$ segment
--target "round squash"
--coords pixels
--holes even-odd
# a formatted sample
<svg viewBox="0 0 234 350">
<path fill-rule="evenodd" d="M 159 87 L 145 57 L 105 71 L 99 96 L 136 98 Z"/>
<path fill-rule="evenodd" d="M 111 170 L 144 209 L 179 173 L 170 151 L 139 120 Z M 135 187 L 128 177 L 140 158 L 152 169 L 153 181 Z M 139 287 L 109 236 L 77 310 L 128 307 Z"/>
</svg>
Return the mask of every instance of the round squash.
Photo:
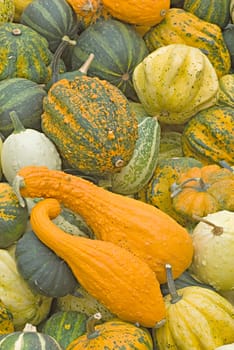
<svg viewBox="0 0 234 350">
<path fill-rule="evenodd" d="M 219 83 L 218 99 L 217 104 L 223 106 L 230 107 L 234 108 L 234 74 L 227 74 L 220 78 Z"/>
<path fill-rule="evenodd" d="M 2 24 L 6 22 L 12 22 L 14 17 L 15 9 L 14 4 L 14 0 L 3 0 L 5 1 L 1 1 L 0 8 L 0 24 Z"/>
<path fill-rule="evenodd" d="M 229 52 L 231 59 L 231 68 L 233 71 L 234 67 L 234 47 L 233 43 L 234 31 L 234 24 L 229 23 L 223 30 L 222 33 L 224 40 Z"/>
</svg>

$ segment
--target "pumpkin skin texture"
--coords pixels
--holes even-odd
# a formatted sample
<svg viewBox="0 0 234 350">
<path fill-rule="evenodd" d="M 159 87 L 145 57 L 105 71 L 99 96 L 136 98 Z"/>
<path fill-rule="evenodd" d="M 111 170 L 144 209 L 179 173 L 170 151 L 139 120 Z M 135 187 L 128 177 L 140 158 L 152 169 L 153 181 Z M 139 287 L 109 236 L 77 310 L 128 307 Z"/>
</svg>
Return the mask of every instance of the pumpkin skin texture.
<svg viewBox="0 0 234 350">
<path fill-rule="evenodd" d="M 24 233 L 27 225 L 28 217 L 28 213 L 26 208 L 22 208 L 19 204 L 18 198 L 15 194 L 11 185 L 5 182 L 1 182 L 0 185 L 0 248 L 7 248 L 21 237 Z"/>
<path fill-rule="evenodd" d="M 98 20 L 95 24 L 91 25 L 81 33 L 73 50 L 71 60 L 72 70 L 76 70 L 87 58 L 90 53 L 94 54 L 95 58 L 90 67 L 88 73 L 89 76 L 97 77 L 108 81 L 119 88 L 127 98 L 134 100 L 138 100 L 132 82 L 132 73 L 137 64 L 141 62 L 149 53 L 147 48 L 143 39 L 131 26 L 114 19 L 108 19 L 106 20 Z"/>
<path fill-rule="evenodd" d="M 234 108 L 234 74 L 227 74 L 220 78 L 219 83 L 218 99 L 217 104 L 223 106 L 230 107 Z"/>
<path fill-rule="evenodd" d="M 199 111 L 215 104 L 218 87 L 218 79 L 215 71 L 208 58 L 197 48 L 181 44 L 172 44 L 159 48 L 152 52 L 139 64 L 135 68 L 133 74 L 133 83 L 139 99 L 148 114 L 152 116 L 156 116 L 160 122 L 167 124 L 183 124 Z"/>
<path fill-rule="evenodd" d="M 160 283 L 166 282 L 166 277 L 164 265 L 168 261 L 173 263 L 175 276 L 178 276 L 190 265 L 193 253 L 191 237 L 184 228 L 166 214 L 152 206 L 137 200 L 108 191 L 76 176 L 66 174 L 61 171 L 53 171 L 43 167 L 26 167 L 20 170 L 15 180 L 14 187 L 19 196 L 32 197 L 57 198 L 63 205 L 80 214 L 92 230 L 96 238 L 114 243 L 126 249 L 146 262 L 156 274 Z M 165 248 L 166 249 L 162 249 L 162 241 Z"/>
<path fill-rule="evenodd" d="M 212 286 L 218 291 L 229 291 L 234 290 L 234 268 L 233 264 L 234 230 L 233 231 L 234 223 L 234 212 L 223 210 L 207 215 L 197 224 L 192 233 L 192 236 L 194 248 L 194 252 L 193 261 L 189 269 L 194 276 L 199 280 Z M 216 226 L 208 225 L 210 223 Z"/>
<path fill-rule="evenodd" d="M 193 157 L 201 161 L 205 165 L 214 163 L 218 163 L 224 159 L 228 164 L 233 165 L 234 163 L 234 150 L 233 146 L 234 142 L 234 112 L 233 108 L 220 106 L 214 106 L 203 111 L 198 112 L 187 124 L 182 134 L 182 147 L 184 155 L 189 157 Z"/>
<path fill-rule="evenodd" d="M 54 143 L 57 147 L 62 158 L 66 160 L 70 166 L 86 173 L 98 175 L 102 175 L 119 171 L 122 167 L 128 163 L 133 153 L 137 136 L 137 120 L 130 110 L 128 101 L 119 89 L 106 81 L 95 78 L 88 77 L 84 76 L 78 76 L 72 81 L 65 79 L 60 80 L 52 86 L 44 100 L 44 112 L 42 116 L 42 130 Z"/>
<path fill-rule="evenodd" d="M 14 4 L 14 0 L 4 0 L 4 2 L 1 2 L 0 9 L 0 24 L 7 22 L 12 22 L 13 20 L 15 9 Z"/>
<path fill-rule="evenodd" d="M 124 321 L 136 322 L 146 327 L 152 327 L 164 319 L 164 314 L 165 310 L 162 296 L 159 285 L 154 273 L 145 262 L 126 250 L 110 242 L 97 240 L 92 240 L 87 238 L 69 235 L 55 225 L 50 219 L 56 217 L 60 211 L 60 204 L 55 198 L 48 198 L 38 203 L 32 210 L 30 220 L 32 227 L 38 238 L 58 255 L 67 262 L 80 284 L 92 295 L 103 304 L 112 312 Z M 122 260 L 122 264 L 118 263 Z"/>
<path fill-rule="evenodd" d="M 8 334 L 14 332 L 13 316 L 11 312 L 7 309 L 3 302 L 0 299 L 0 337 L 5 334 Z"/>
<path fill-rule="evenodd" d="M 146 45 L 151 52 L 162 46 L 173 44 L 185 44 L 200 49 L 205 54 L 206 54 L 214 68 L 219 78 L 223 75 L 228 74 L 231 66 L 231 60 L 229 52 L 224 40 L 221 29 L 220 27 L 216 25 L 203 20 L 191 13 L 182 9 L 175 8 L 171 8 L 166 15 L 164 20 L 158 25 L 154 27 L 149 31 L 148 31 L 144 37 Z"/>
</svg>

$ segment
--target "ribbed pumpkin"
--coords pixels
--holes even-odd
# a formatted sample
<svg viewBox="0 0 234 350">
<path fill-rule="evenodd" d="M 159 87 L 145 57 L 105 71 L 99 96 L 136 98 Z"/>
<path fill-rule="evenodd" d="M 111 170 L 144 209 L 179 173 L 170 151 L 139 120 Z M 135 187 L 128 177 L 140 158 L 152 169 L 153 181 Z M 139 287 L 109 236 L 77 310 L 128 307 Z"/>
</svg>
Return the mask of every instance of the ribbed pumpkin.
<svg viewBox="0 0 234 350">
<path fill-rule="evenodd" d="M 207 22 L 215 24 L 222 28 L 223 28 L 228 24 L 230 17 L 230 0 L 212 0 L 214 1 L 206 0 L 185 0 L 184 2 L 183 9 L 193 14 Z"/>
<path fill-rule="evenodd" d="M 127 97 L 135 100 L 137 98 L 132 83 L 132 74 L 136 65 L 141 62 L 143 58 L 147 56 L 148 52 L 144 41 L 140 35 L 129 25 L 113 19 L 108 19 L 106 20 L 98 20 L 95 24 L 91 25 L 82 32 L 77 40 L 77 44 L 73 50 L 71 60 L 72 70 L 74 70 L 81 66 L 91 52 L 94 54 L 95 58 L 90 67 L 88 73 L 89 76 L 95 76 L 108 81 L 119 88 Z"/>
<path fill-rule="evenodd" d="M 139 99 L 148 114 L 152 116 L 156 116 L 160 122 L 167 124 L 183 124 L 199 111 L 215 104 L 218 87 L 218 79 L 214 68 L 207 57 L 197 48 L 182 44 L 171 44 L 159 48 L 152 52 L 139 64 L 135 68 L 133 74 L 133 83 Z"/>
<path fill-rule="evenodd" d="M 74 10 L 77 16 L 79 21 L 83 22 L 83 27 L 86 28 L 90 25 L 96 22 L 99 17 L 104 16 L 108 16 L 106 11 L 103 10 L 103 6 L 101 1 L 99 0 L 67 0 L 67 1 Z"/>
<path fill-rule="evenodd" d="M 14 13 L 15 13 L 14 0 L 3 0 L 5 1 L 1 1 L 0 8 L 0 24 L 7 22 L 9 22 L 13 21 Z"/>
<path fill-rule="evenodd" d="M 39 130 L 41 129 L 41 115 L 43 111 L 43 99 L 46 95 L 46 91 L 44 90 L 42 86 L 30 80 L 22 78 L 11 78 L 0 81 L 0 132 L 6 137 L 10 135 L 13 130 L 13 126 L 11 120 L 9 116 L 9 112 L 13 111 L 17 111 L 17 115 L 25 127 L 26 128 L 31 128 Z"/>
<path fill-rule="evenodd" d="M 150 51 L 153 51 L 162 46 L 173 44 L 185 44 L 190 46 L 199 48 L 207 56 L 214 67 L 219 78 L 220 77 L 228 73 L 230 69 L 231 65 L 230 55 L 223 38 L 221 28 L 216 25 L 203 20 L 191 13 L 182 9 L 175 8 L 171 8 L 162 22 L 147 32 L 144 38 L 147 46 Z"/>
<path fill-rule="evenodd" d="M 5 182 L 1 182 L 0 185 L 0 248 L 5 248 L 9 246 L 19 239 L 25 231 L 27 225 L 28 217 L 28 212 L 26 208 L 22 208 L 19 204 L 18 198 L 13 190 L 12 186 Z"/>
<path fill-rule="evenodd" d="M 234 150 L 233 146 L 234 142 L 234 111 L 232 107 L 218 106 L 214 106 L 196 114 L 187 124 L 182 135 L 182 147 L 185 156 L 193 157 L 201 161 L 204 165 L 207 164 L 218 163 L 224 159 L 228 164 L 233 165 L 234 163 Z"/>
<path fill-rule="evenodd" d="M 128 163 L 133 153 L 137 136 L 137 120 L 133 113 L 131 112 L 128 101 L 121 91 L 116 87 L 104 80 L 89 77 L 84 76 L 78 76 L 72 81 L 65 79 L 60 80 L 52 86 L 44 100 L 44 112 L 42 116 L 42 130 L 54 143 L 57 147 L 61 155 L 72 167 L 76 168 L 85 173 L 100 175 L 107 173 L 112 173 L 119 170 Z"/>
<path fill-rule="evenodd" d="M 13 316 L 11 312 L 9 311 L 1 300 L 0 298 L 0 337 L 5 334 L 8 334 L 14 332 Z"/>
</svg>

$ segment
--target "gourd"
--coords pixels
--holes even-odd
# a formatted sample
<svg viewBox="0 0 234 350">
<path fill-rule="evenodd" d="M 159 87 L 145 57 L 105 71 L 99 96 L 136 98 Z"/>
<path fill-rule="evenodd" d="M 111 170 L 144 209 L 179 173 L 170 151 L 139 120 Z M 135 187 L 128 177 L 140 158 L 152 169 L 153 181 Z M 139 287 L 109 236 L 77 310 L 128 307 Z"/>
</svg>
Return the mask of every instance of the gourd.
<svg viewBox="0 0 234 350">
<path fill-rule="evenodd" d="M 52 198 L 48 198 L 36 204 L 32 210 L 30 220 L 32 228 L 40 240 L 57 254 L 61 258 L 65 260 L 73 272 L 80 284 L 92 295 L 103 304 L 112 312 L 124 321 L 137 322 L 143 326 L 150 327 L 155 326 L 164 319 L 164 305 L 162 295 L 160 291 L 159 283 L 150 267 L 142 260 L 126 250 L 110 242 L 69 235 L 54 224 L 50 219 L 57 216 L 60 211 L 60 205 L 57 199 Z"/>
<path fill-rule="evenodd" d="M 51 306 L 52 298 L 46 297 L 36 293 L 33 293 L 19 273 L 17 269 L 14 254 L 14 249 L 9 250 L 5 249 L 0 249 L 0 290 L 1 300 L 13 316 L 13 321 L 15 330 L 21 330 L 27 322 L 37 325 L 41 322 L 48 316 Z"/>
<path fill-rule="evenodd" d="M 175 157 L 180 158 L 178 157 L 183 157 L 182 145 L 181 140 L 182 134 L 181 132 L 173 131 L 166 131 L 162 130 L 160 138 L 160 145 L 158 157 L 158 161 L 161 159 L 166 159 Z"/>
<path fill-rule="evenodd" d="M 13 21 L 14 14 L 15 10 L 14 5 L 14 0 L 6 0 L 3 2 L 1 2 L 0 9 L 0 24 L 2 24 L 6 22 L 10 22 Z"/>
<path fill-rule="evenodd" d="M 234 68 L 234 51 L 233 44 L 234 28 L 234 24 L 229 23 L 223 30 L 222 33 L 224 40 L 229 52 L 231 60 L 231 70 L 233 70 Z"/>
<path fill-rule="evenodd" d="M 222 210 L 208 215 L 202 218 L 197 218 L 199 222 L 194 229 L 192 233 L 192 236 L 194 248 L 194 254 L 192 263 L 189 268 L 191 272 L 197 279 L 214 287 L 218 291 L 230 291 L 234 289 L 234 276 L 233 257 L 234 235 L 233 229 L 234 221 L 234 212 L 232 211 Z"/>
<path fill-rule="evenodd" d="M 127 3 L 123 0 L 118 1 L 118 7 L 114 2 L 110 0 L 102 0 L 103 5 L 106 10 L 115 18 L 127 23 L 140 25 L 153 26 L 161 22 L 165 16 L 170 6 L 170 1 L 166 0 L 161 0 L 156 2 L 156 4 L 154 0 L 148 0 L 143 3 L 135 0 L 128 1 Z"/>
<path fill-rule="evenodd" d="M 14 182 L 14 188 L 19 197 L 21 205 L 25 205 L 24 201 L 21 197 L 35 197 L 56 198 L 65 206 L 78 213 L 83 217 L 87 224 L 92 230 L 96 238 L 114 243 L 126 249 L 147 263 L 156 274 L 160 283 L 164 283 L 166 279 L 164 266 L 166 261 L 173 262 L 174 266 L 175 276 L 178 276 L 190 265 L 193 253 L 192 243 L 191 238 L 186 229 L 180 225 L 168 215 L 152 206 L 135 199 L 108 191 L 84 179 L 60 171 L 50 170 L 45 167 L 32 167 L 28 166 L 20 170 Z"/>
<path fill-rule="evenodd" d="M 216 101 L 216 95 L 218 91 L 218 79 L 215 71 L 208 58 L 197 48 L 182 44 L 171 44 L 159 48 L 152 52 L 139 64 L 135 68 L 133 74 L 133 83 L 139 99 L 148 114 L 152 116 L 156 116 L 160 122 L 167 124 L 183 124 L 186 122 L 199 111 L 214 105 Z"/>
<path fill-rule="evenodd" d="M 182 147 L 184 155 L 190 157 L 194 157 L 199 160 L 205 165 L 214 163 L 218 163 L 224 159 L 230 166 L 234 164 L 234 150 L 232 146 L 234 143 L 233 124 L 234 120 L 234 112 L 233 108 L 222 106 L 217 106 L 217 105 L 202 111 L 198 112 L 187 124 L 182 134 Z"/>
<path fill-rule="evenodd" d="M 67 1 L 73 9 L 77 15 L 79 22 L 80 20 L 82 24 L 83 22 L 83 27 L 86 28 L 90 25 L 94 23 L 102 16 L 107 16 L 107 15 L 106 11 L 103 11 L 103 7 L 101 1 L 99 0 L 67 0 Z"/>
<path fill-rule="evenodd" d="M 229 343 L 231 344 L 228 344 L 221 346 L 217 348 L 214 349 L 216 350 L 233 350 L 234 348 L 234 343 Z"/>
<path fill-rule="evenodd" d="M 23 208 L 19 203 L 18 199 L 12 187 L 9 183 L 5 182 L 0 182 L 0 248 L 7 248 L 21 237 L 25 232 L 28 220 L 28 213 L 27 208 Z"/>
<path fill-rule="evenodd" d="M 217 104 L 222 106 L 231 107 L 233 108 L 234 106 L 234 74 L 227 74 L 220 78 L 219 83 L 218 99 Z"/>
<path fill-rule="evenodd" d="M 234 211 L 234 173 L 228 169 L 222 168 L 216 164 L 199 167 L 193 167 L 181 174 L 171 187 L 172 205 L 176 212 L 183 217 L 187 217 L 189 220 L 193 220 L 193 216 L 196 215 L 202 217 L 220 210 L 227 210 Z"/>
<path fill-rule="evenodd" d="M 42 129 L 45 134 L 56 146 L 62 158 L 67 161 L 70 166 L 86 174 L 90 174 L 100 176 L 118 171 L 129 162 L 133 153 L 137 136 L 137 122 L 136 118 L 130 109 L 128 100 L 118 88 L 104 80 L 83 75 L 79 75 L 74 80 L 63 79 L 53 84 L 44 100 L 44 112 L 42 116 Z"/>
<path fill-rule="evenodd" d="M 2 171 L 7 181 L 11 184 L 18 170 L 23 166 L 35 164 L 48 166 L 50 168 L 61 169 L 61 158 L 52 141 L 41 132 L 29 128 L 25 129 L 14 110 L 9 113 L 13 124 L 14 130 L 3 142 L 1 157 Z"/>
<path fill-rule="evenodd" d="M 230 0 L 216 0 L 212 2 L 211 1 L 193 0 L 185 0 L 184 2 L 183 9 L 195 15 L 199 18 L 207 22 L 212 23 L 217 25 L 221 28 L 223 29 L 228 24 L 230 17 Z"/>
<path fill-rule="evenodd" d="M 230 14 L 232 22 L 233 24 L 234 22 L 234 0 L 231 0 L 230 5 Z"/>
<path fill-rule="evenodd" d="M 13 126 L 9 114 L 12 111 L 17 111 L 18 117 L 22 123 L 26 128 L 32 128 L 40 131 L 41 127 L 41 115 L 43 111 L 43 99 L 46 95 L 46 91 L 44 90 L 42 86 L 30 80 L 22 78 L 11 78 L 0 81 L 0 132 L 6 137 L 10 135 L 13 130 Z"/>
<path fill-rule="evenodd" d="M 63 349 L 66 349 L 69 344 L 78 337 L 84 334 L 86 330 L 86 326 L 87 316 L 83 313 L 75 311 L 61 311 L 53 313 L 50 317 L 46 319 L 41 328 L 41 332 L 44 334 L 47 334 L 52 337 L 61 345 Z"/>
<path fill-rule="evenodd" d="M 19 22 L 20 20 L 21 15 L 23 11 L 33 0 L 16 0 L 14 1 L 15 9 L 14 18 L 14 22 Z"/>
<path fill-rule="evenodd" d="M 13 316 L 11 312 L 9 311 L 1 300 L 0 298 L 0 336 L 14 332 Z"/>
<path fill-rule="evenodd" d="M 9 349 L 16 350 L 34 349 L 43 350 L 63 350 L 57 341 L 52 337 L 48 335 L 37 331 L 36 327 L 30 324 L 26 324 L 22 331 L 16 331 L 4 336 L 0 340 L 0 344 L 1 350 L 5 350 Z"/>
<path fill-rule="evenodd" d="M 96 313 L 90 317 L 87 321 L 87 329 L 86 334 L 80 336 L 76 339 L 70 343 L 66 350 L 80 350 L 85 349 L 89 350 L 94 349 L 98 350 L 107 349 L 124 349 L 129 350 L 133 349 L 144 350 L 153 350 L 153 344 L 151 336 L 148 330 L 143 328 L 137 327 L 136 325 L 117 319 L 110 320 L 98 325 L 97 323 L 101 320 L 101 313 Z"/>
<path fill-rule="evenodd" d="M 50 297 L 60 297 L 72 293 L 75 289 L 78 282 L 67 264 L 37 238 L 33 231 L 29 230 L 16 242 L 15 257 L 18 271 L 27 283 L 31 290 L 42 295 Z"/>
<path fill-rule="evenodd" d="M 234 306 L 216 292 L 207 288 L 196 286 L 190 286 L 176 290 L 173 281 L 171 270 L 172 266 L 166 265 L 168 273 L 168 286 L 171 294 L 164 297 L 167 312 L 166 322 L 160 329 L 153 329 L 153 335 L 156 341 L 157 349 L 162 350 L 169 348 L 173 348 L 183 350 L 193 349 L 200 350 L 205 350 L 214 349 L 217 347 L 234 341 Z"/>
<path fill-rule="evenodd" d="M 120 21 L 110 18 L 112 19 L 101 19 L 89 26 L 80 34 L 75 47 L 73 48 L 71 60 L 72 71 L 80 67 L 87 58 L 90 53 L 94 54 L 95 58 L 90 67 L 88 73 L 89 76 L 96 77 L 106 80 L 120 89 L 126 97 L 133 100 L 137 100 L 136 92 L 135 92 L 132 81 L 132 73 L 137 64 L 141 62 L 148 54 L 148 50 L 142 37 L 129 25 Z"/>
<path fill-rule="evenodd" d="M 183 44 L 200 49 L 208 58 L 215 70 L 217 75 L 219 78 L 229 72 L 231 65 L 231 61 L 229 51 L 226 45 L 223 37 L 221 27 L 203 20 L 191 13 L 182 9 L 176 8 L 170 8 L 162 22 L 147 32 L 144 38 L 146 45 L 150 52 L 155 50 L 162 46 L 174 44 Z"/>
</svg>

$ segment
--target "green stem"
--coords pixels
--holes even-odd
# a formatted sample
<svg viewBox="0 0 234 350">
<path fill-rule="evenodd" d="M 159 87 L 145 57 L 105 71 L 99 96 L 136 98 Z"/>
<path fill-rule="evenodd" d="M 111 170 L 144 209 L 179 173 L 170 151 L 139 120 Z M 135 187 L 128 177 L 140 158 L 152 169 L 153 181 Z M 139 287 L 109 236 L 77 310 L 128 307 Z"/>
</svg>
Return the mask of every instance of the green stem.
<svg viewBox="0 0 234 350">
<path fill-rule="evenodd" d="M 16 112 L 15 111 L 11 111 L 10 113 L 9 111 L 9 115 L 13 125 L 14 130 L 13 133 L 15 134 L 25 131 L 25 129 L 18 116 Z"/>
<path fill-rule="evenodd" d="M 101 313 L 96 313 L 88 318 L 86 326 L 87 336 L 88 339 L 92 339 L 97 337 L 98 335 L 99 337 L 99 332 L 95 329 L 95 325 L 100 321 L 102 317 Z"/>
<path fill-rule="evenodd" d="M 196 181 L 198 184 L 198 186 L 192 186 L 190 187 L 186 186 L 186 188 L 193 188 L 197 190 L 198 191 L 206 191 L 209 187 L 210 185 L 205 183 L 203 179 L 199 177 L 200 178 L 190 178 L 186 180 L 180 184 L 173 183 L 171 187 L 171 198 L 173 198 L 181 192 L 185 186 L 186 185 L 191 182 Z"/>
<path fill-rule="evenodd" d="M 173 280 L 172 268 L 170 264 L 166 264 L 165 266 L 166 270 L 167 280 L 168 289 L 171 297 L 171 302 L 172 304 L 177 303 L 180 299 L 181 301 L 182 297 L 178 295 L 175 284 L 174 279 Z"/>
</svg>

